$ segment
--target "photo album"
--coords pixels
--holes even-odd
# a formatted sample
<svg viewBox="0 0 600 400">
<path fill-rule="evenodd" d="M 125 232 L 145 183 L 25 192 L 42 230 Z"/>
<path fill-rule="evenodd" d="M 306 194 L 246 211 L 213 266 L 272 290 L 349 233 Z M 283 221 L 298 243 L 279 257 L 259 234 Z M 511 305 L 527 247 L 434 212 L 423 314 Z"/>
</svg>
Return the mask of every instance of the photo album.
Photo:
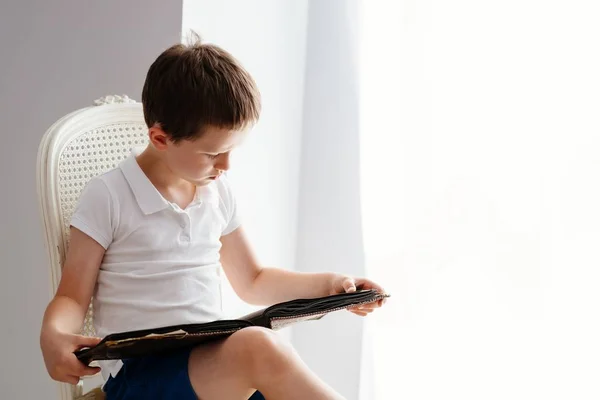
<svg viewBox="0 0 600 400">
<path fill-rule="evenodd" d="M 86 364 L 96 360 L 125 359 L 150 355 L 224 338 L 243 328 L 257 326 L 275 330 L 303 321 L 317 320 L 330 313 L 351 308 L 378 301 L 390 296 L 373 290 L 359 290 L 355 292 L 337 294 L 323 297 L 308 299 L 298 299 L 276 304 L 237 319 L 221 320 L 206 323 L 179 325 L 111 334 L 107 336 L 96 346 L 79 350 L 74 353 L 79 360 Z"/>
</svg>

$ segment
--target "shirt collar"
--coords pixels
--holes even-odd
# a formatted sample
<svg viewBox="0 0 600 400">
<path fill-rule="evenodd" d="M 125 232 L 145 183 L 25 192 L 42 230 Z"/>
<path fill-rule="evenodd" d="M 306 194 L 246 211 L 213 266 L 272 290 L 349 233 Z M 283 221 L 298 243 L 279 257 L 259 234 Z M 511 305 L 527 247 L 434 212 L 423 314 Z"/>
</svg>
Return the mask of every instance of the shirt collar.
<svg viewBox="0 0 600 400">
<path fill-rule="evenodd" d="M 135 151 L 119 165 L 131 189 L 142 212 L 147 215 L 157 212 L 169 207 L 169 202 L 162 196 L 140 168 L 136 158 L 136 153 Z"/>
<path fill-rule="evenodd" d="M 136 155 L 141 151 L 138 149 L 134 149 L 129 157 L 119 165 L 131 189 L 142 212 L 147 215 L 152 214 L 174 205 L 164 198 L 144 173 L 137 162 Z M 215 182 L 211 182 L 208 186 L 198 186 L 196 190 L 196 196 L 188 208 L 201 204 L 202 202 L 207 203 L 218 204 L 219 200 L 219 194 Z"/>
<path fill-rule="evenodd" d="M 201 203 L 201 202 L 214 204 L 218 204 L 219 200 L 219 196 L 218 189 L 214 181 L 209 184 L 202 186 L 197 186 L 196 197 L 193 203 Z"/>
</svg>

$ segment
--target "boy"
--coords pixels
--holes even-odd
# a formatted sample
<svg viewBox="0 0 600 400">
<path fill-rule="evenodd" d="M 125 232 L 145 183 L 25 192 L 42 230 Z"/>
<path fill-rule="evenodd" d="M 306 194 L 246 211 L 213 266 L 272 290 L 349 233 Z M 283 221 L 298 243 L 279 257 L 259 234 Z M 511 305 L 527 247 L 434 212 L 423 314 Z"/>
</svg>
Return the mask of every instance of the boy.
<svg viewBox="0 0 600 400">
<path fill-rule="evenodd" d="M 260 111 L 259 93 L 252 78 L 230 54 L 216 46 L 203 44 L 199 41 L 191 46 L 175 45 L 163 52 L 149 68 L 142 94 L 144 116 L 148 127 L 149 145 L 141 152 L 135 151 L 116 168 L 91 180 L 83 191 L 72 219 L 71 237 L 59 287 L 44 316 L 40 340 L 46 366 L 52 379 L 76 384 L 83 375 L 93 374 L 101 370 L 80 363 L 73 354 L 76 349 L 97 344 L 101 340 L 78 335 L 92 295 L 94 299 L 94 324 L 98 336 L 103 337 L 111 333 L 179 324 L 208 322 L 220 318 L 220 272 L 221 266 L 237 295 L 249 304 L 266 305 L 302 297 L 316 297 L 364 288 L 383 289 L 373 282 L 330 273 L 300 273 L 261 266 L 255 258 L 240 223 L 235 200 L 224 172 L 228 170 L 230 153 L 244 138 L 248 129 L 257 121 Z M 103 388 L 109 400 L 148 399 L 233 399 L 262 398 L 261 393 L 268 399 L 338 399 L 342 398 L 312 373 L 293 350 L 272 331 L 260 328 L 246 328 L 221 341 L 164 355 L 120 361 L 104 361 L 99 364 L 106 382 Z M 382 303 L 352 310 L 359 315 L 366 315 Z"/>
</svg>

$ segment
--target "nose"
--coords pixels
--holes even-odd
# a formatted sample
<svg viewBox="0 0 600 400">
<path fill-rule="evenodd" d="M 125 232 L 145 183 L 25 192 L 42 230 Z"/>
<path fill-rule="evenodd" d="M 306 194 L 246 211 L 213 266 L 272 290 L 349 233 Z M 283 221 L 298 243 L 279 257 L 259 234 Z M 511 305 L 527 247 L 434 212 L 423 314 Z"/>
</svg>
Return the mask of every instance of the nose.
<svg viewBox="0 0 600 400">
<path fill-rule="evenodd" d="M 215 163 L 214 167 L 219 170 L 224 171 L 230 170 L 229 169 L 230 163 L 229 156 L 230 158 L 230 154 L 228 151 L 227 153 L 223 153 L 219 155 Z"/>
</svg>

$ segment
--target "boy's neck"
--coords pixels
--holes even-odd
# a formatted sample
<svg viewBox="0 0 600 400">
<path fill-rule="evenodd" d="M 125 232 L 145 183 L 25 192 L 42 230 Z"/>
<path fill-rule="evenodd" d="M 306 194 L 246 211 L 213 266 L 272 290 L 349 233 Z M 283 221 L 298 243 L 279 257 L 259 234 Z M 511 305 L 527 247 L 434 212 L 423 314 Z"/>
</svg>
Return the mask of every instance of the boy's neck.
<svg viewBox="0 0 600 400">
<path fill-rule="evenodd" d="M 185 208 L 194 198 L 196 191 L 196 185 L 177 176 L 171 171 L 159 153 L 150 144 L 145 150 L 135 158 L 140 168 L 155 187 L 167 200 L 178 204 L 181 208 Z"/>
</svg>

